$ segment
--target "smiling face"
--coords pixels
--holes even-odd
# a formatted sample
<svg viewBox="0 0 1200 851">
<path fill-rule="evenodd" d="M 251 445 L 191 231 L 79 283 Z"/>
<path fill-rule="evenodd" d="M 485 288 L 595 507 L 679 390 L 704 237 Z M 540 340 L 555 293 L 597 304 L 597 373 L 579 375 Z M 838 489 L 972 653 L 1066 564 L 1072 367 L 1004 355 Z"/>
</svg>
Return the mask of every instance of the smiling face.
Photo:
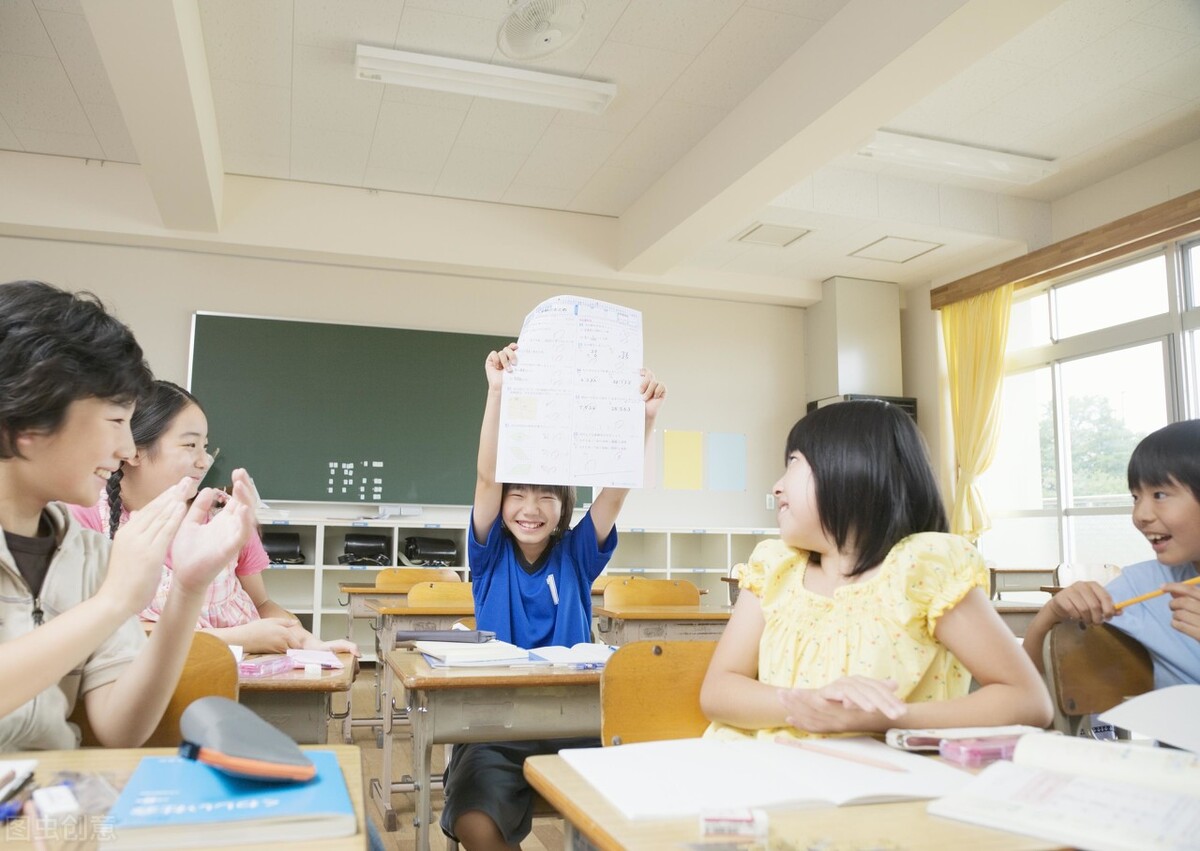
<svg viewBox="0 0 1200 851">
<path fill-rule="evenodd" d="M 1132 490 L 1134 505 L 1132 519 L 1135 526 L 1149 541 L 1159 561 L 1170 566 L 1191 562 L 1200 564 L 1200 502 L 1189 488 L 1171 478 L 1165 485 L 1144 485 Z"/>
<path fill-rule="evenodd" d="M 151 446 L 139 448 L 135 456 L 127 462 L 121 485 L 122 501 L 131 509 L 140 508 L 187 475 L 201 480 L 213 461 L 207 451 L 208 427 L 206 416 L 196 404 L 188 403 L 177 413 L 161 436 Z"/>
<path fill-rule="evenodd" d="M 501 510 L 503 522 L 528 561 L 533 562 L 545 549 L 562 516 L 564 503 L 554 492 L 527 485 L 510 485 L 505 490 Z"/>
<path fill-rule="evenodd" d="M 120 404 L 110 400 L 87 398 L 70 402 L 61 426 L 52 433 L 25 432 L 17 436 L 17 444 L 22 457 L 16 461 L 14 470 L 19 477 L 22 499 L 37 514 L 46 503 L 55 500 L 90 506 L 95 503 L 108 478 L 135 450 L 129 426 L 134 404 Z"/>
<path fill-rule="evenodd" d="M 810 466 L 802 453 L 793 451 L 788 455 L 786 471 L 773 488 L 777 503 L 779 528 L 782 540 L 790 546 L 809 551 L 822 553 L 837 552 L 837 547 L 822 526 L 817 504 L 816 483 Z"/>
</svg>

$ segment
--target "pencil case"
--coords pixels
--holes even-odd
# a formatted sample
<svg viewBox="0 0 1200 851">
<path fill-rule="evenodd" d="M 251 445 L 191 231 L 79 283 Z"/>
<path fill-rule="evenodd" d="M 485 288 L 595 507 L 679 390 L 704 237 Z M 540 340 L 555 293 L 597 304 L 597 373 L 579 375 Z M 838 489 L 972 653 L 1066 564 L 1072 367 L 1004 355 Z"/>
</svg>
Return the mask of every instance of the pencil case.
<svg viewBox="0 0 1200 851">
<path fill-rule="evenodd" d="M 939 746 L 939 753 L 942 758 L 950 762 L 969 767 L 980 767 L 997 760 L 1012 759 L 1019 736 L 964 739 L 943 739 Z"/>
<path fill-rule="evenodd" d="M 260 781 L 307 781 L 316 776 L 316 768 L 292 739 L 246 707 L 230 699 L 217 696 L 209 696 L 194 700 L 179 717 L 182 742 L 178 751 L 181 757 L 204 763 L 219 771 L 233 776 Z"/>
<path fill-rule="evenodd" d="M 285 656 L 277 656 L 263 659 L 245 660 L 238 663 L 239 676 L 249 678 L 257 678 L 269 676 L 293 669 L 297 666 L 291 657 Z"/>
</svg>

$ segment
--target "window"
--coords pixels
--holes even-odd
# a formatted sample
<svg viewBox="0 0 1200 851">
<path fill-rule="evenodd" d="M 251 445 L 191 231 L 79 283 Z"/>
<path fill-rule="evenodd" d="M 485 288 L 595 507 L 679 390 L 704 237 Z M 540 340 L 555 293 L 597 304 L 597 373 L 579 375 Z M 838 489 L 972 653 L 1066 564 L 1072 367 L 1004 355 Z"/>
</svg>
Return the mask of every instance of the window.
<svg viewBox="0 0 1200 851">
<path fill-rule="evenodd" d="M 979 482 L 994 526 L 979 542 L 987 560 L 1010 566 L 1042 565 L 1062 562 L 1123 565 L 1152 558 L 1152 552 L 1130 522 L 1131 504 L 1125 472 L 1131 451 L 1146 434 L 1180 417 L 1200 415 L 1200 307 L 1200 287 L 1195 279 L 1200 257 L 1200 242 L 1176 245 L 1015 296 L 1011 317 L 1000 436 L 993 464 Z"/>
</svg>

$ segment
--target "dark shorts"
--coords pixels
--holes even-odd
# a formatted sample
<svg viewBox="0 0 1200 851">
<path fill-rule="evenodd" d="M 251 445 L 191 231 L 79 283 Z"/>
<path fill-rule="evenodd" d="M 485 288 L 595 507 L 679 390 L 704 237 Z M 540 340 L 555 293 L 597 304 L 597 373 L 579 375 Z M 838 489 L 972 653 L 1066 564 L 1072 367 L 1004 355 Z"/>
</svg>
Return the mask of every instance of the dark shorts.
<svg viewBox="0 0 1200 851">
<path fill-rule="evenodd" d="M 520 843 L 532 831 L 533 791 L 523 776 L 523 762 L 529 756 L 558 753 L 563 748 L 600 747 L 599 738 L 579 738 L 491 743 L 462 744 L 454 746 L 444 777 L 445 802 L 440 823 L 443 833 L 457 840 L 453 833 L 454 821 L 469 810 L 479 810 L 492 818 L 509 844 Z"/>
</svg>

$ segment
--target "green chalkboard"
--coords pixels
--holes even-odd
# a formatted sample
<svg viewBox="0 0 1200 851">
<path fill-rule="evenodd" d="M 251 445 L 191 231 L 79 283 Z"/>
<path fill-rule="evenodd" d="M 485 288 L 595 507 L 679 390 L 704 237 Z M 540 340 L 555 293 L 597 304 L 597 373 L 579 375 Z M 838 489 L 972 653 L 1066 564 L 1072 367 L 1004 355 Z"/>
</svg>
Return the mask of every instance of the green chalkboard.
<svg viewBox="0 0 1200 851">
<path fill-rule="evenodd" d="M 196 313 L 194 317 L 189 388 L 203 404 L 209 421 L 210 445 L 222 449 L 207 484 L 227 484 L 232 468 L 249 469 L 264 500 L 469 505 L 473 496 L 479 429 L 486 393 L 483 365 L 487 354 L 515 339 L 508 337 Z"/>
</svg>

